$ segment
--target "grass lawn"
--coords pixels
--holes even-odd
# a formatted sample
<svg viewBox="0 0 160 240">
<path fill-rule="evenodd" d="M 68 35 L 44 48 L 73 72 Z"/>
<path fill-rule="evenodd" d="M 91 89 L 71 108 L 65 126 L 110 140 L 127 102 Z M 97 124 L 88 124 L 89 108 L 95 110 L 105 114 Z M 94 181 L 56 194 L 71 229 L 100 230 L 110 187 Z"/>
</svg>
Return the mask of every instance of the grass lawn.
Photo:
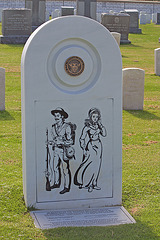
<svg viewBox="0 0 160 240">
<path fill-rule="evenodd" d="M 21 140 L 21 91 L 20 68 L 20 62 L 23 45 L 0 45 L 0 67 L 6 68 L 6 111 L 0 111 L 0 209 L 0 239 L 49 239 L 60 240 L 64 239 L 69 240 L 83 239 L 109 240 L 113 239 L 128 240 L 132 239 L 137 240 L 141 239 L 148 240 L 160 239 L 160 77 L 154 75 L 154 49 L 160 47 L 158 40 L 160 36 L 160 25 L 149 24 L 145 25 L 141 25 L 142 34 L 129 34 L 130 45 L 120 45 L 123 62 L 123 68 L 130 67 L 135 67 L 145 69 L 145 84 L 144 111 L 123 111 L 123 193 L 122 198 L 124 206 L 135 219 L 137 223 L 133 224 L 110 227 L 94 227 L 72 228 L 62 228 L 47 230 L 43 231 L 35 228 L 32 220 L 23 200 L 22 171 Z"/>
</svg>

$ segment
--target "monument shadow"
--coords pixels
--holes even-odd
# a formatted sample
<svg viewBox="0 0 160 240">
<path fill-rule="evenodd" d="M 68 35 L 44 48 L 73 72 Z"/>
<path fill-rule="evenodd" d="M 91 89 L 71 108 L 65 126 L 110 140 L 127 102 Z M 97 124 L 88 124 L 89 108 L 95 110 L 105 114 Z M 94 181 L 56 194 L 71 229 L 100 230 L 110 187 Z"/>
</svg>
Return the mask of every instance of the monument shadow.
<svg viewBox="0 0 160 240">
<path fill-rule="evenodd" d="M 5 111 L 0 111 L 0 121 L 6 121 L 7 119 L 7 121 L 11 120 L 15 120 L 15 119 L 8 111 L 4 110 Z"/>
<path fill-rule="evenodd" d="M 147 240 L 156 240 L 159 238 L 158 237 L 151 229 L 147 224 L 145 224 L 138 220 L 135 220 L 138 222 L 135 224 L 126 224 L 117 226 L 97 227 L 78 227 L 74 228 L 72 227 L 62 228 L 58 228 L 47 230 L 43 230 L 44 235 L 48 240 L 55 239 L 55 235 L 58 239 L 72 239 L 76 240 L 79 239 L 84 239 L 87 237 L 88 240 L 92 239 L 99 239 L 104 240 L 102 239 L 108 240 L 112 239 L 135 240 L 143 239 Z"/>
<path fill-rule="evenodd" d="M 160 117 L 159 117 L 155 114 L 148 112 L 150 111 L 136 110 L 123 110 L 126 111 L 136 117 L 144 120 L 160 120 Z"/>
</svg>

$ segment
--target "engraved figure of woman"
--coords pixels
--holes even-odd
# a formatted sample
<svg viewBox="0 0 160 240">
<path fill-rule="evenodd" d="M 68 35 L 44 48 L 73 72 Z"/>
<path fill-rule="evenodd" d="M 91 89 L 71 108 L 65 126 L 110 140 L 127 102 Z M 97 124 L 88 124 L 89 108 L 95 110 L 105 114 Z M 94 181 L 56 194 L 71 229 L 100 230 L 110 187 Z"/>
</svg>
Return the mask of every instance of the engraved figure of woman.
<svg viewBox="0 0 160 240">
<path fill-rule="evenodd" d="M 78 188 L 84 188 L 88 189 L 88 192 L 92 192 L 94 188 L 96 190 L 101 190 L 100 186 L 98 184 L 98 180 L 100 173 L 102 161 L 102 156 L 103 148 L 102 143 L 100 137 L 101 136 L 105 137 L 107 134 L 105 127 L 102 125 L 101 120 L 101 114 L 99 109 L 95 108 L 91 108 L 88 113 L 88 119 L 85 119 L 84 127 L 81 134 L 79 141 L 80 141 L 80 147 L 82 148 L 83 152 L 83 157 L 82 162 L 76 172 L 74 178 L 74 184 L 80 187 Z"/>
</svg>

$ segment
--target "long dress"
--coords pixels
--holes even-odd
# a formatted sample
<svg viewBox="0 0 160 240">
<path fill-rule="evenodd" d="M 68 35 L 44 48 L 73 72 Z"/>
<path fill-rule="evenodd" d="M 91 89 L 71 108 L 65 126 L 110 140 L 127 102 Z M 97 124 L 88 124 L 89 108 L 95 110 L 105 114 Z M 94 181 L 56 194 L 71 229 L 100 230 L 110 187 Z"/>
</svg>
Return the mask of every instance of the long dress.
<svg viewBox="0 0 160 240">
<path fill-rule="evenodd" d="M 98 190 L 102 189 L 97 185 L 98 178 L 99 178 L 102 161 L 102 154 L 103 150 L 102 143 L 100 139 L 100 135 L 104 137 L 106 136 L 106 131 L 105 127 L 101 125 L 101 128 L 98 124 L 92 125 L 91 123 L 89 124 L 83 128 L 82 133 L 80 139 L 80 145 L 83 150 L 83 155 L 82 162 L 76 172 L 74 178 L 74 184 L 78 186 L 80 187 L 78 188 L 87 188 L 90 193 L 94 188 Z"/>
</svg>

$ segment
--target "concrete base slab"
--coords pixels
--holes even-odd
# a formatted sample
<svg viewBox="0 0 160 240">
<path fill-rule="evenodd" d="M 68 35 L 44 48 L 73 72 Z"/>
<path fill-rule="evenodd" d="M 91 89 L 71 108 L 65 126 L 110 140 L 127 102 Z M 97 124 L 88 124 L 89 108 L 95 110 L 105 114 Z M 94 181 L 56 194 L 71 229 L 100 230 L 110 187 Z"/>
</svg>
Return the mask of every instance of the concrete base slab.
<svg viewBox="0 0 160 240">
<path fill-rule="evenodd" d="M 129 40 L 120 40 L 120 44 L 131 44 L 131 41 Z"/>
<path fill-rule="evenodd" d="M 34 219 L 34 223 L 37 228 L 44 229 L 63 227 L 77 227 L 98 226 L 110 226 L 114 225 L 127 224 L 136 223 L 132 216 L 126 211 L 124 207 L 120 206 L 116 206 L 114 207 L 95 208 L 91 208 L 80 210 L 81 209 L 69 210 L 47 210 L 33 211 L 30 213 L 33 219 Z"/>
<path fill-rule="evenodd" d="M 138 28 L 130 28 L 129 31 L 129 33 L 140 34 L 142 33 L 142 30 Z"/>
<path fill-rule="evenodd" d="M 27 40 L 29 37 L 30 36 L 21 36 L 17 35 L 13 36 L 6 36 L 0 35 L 0 44 L 25 44 Z"/>
</svg>

